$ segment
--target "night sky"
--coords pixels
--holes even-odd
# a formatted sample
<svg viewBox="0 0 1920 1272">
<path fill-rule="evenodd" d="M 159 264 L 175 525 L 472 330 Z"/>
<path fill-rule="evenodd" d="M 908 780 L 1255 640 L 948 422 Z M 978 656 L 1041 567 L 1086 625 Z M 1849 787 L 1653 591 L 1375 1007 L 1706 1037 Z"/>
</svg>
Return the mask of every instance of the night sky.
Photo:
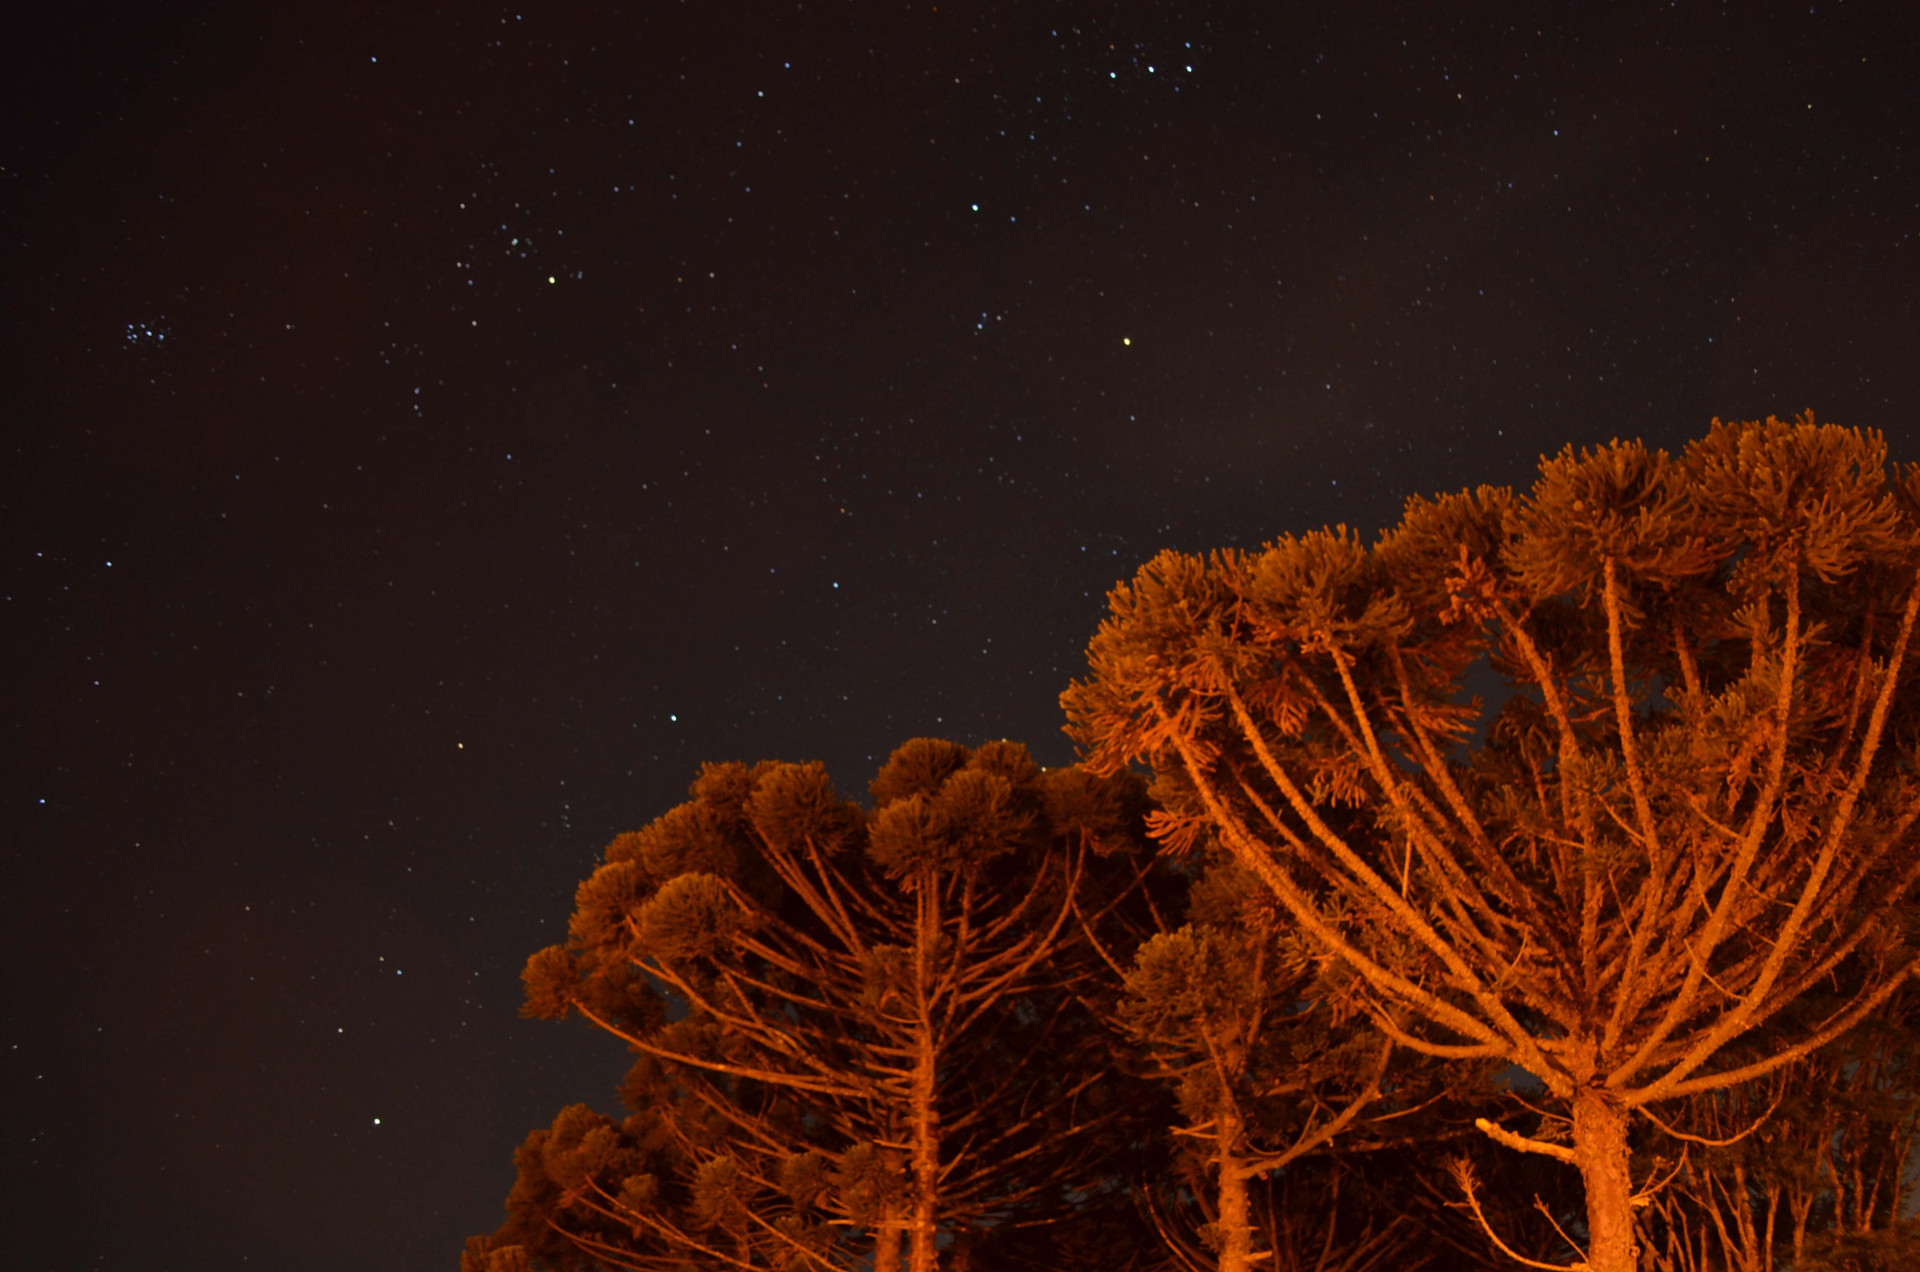
<svg viewBox="0 0 1920 1272">
<path fill-rule="evenodd" d="M 1116 581 L 1164 546 L 1203 550 L 1342 520 L 1371 534 L 1413 493 L 1528 480 L 1541 452 L 1626 435 L 1673 447 L 1722 418 L 1801 412 L 1885 431 L 1897 459 L 1920 459 L 1920 143 L 1911 5 L 1326 5 L 784 4 L 291 4 L 68 6 L 8 35 L 0 86 L 5 700 L 0 1140 L 9 1268 L 442 1270 L 501 1217 L 514 1143 L 576 1099 L 612 1109 L 624 1053 L 589 1030 L 519 1020 L 519 966 L 563 930 L 573 890 L 607 840 L 676 804 L 703 760 L 818 757 L 856 795 L 891 748 L 914 735 L 1022 739 L 1048 764 L 1071 760 L 1057 705 Z"/>
</svg>

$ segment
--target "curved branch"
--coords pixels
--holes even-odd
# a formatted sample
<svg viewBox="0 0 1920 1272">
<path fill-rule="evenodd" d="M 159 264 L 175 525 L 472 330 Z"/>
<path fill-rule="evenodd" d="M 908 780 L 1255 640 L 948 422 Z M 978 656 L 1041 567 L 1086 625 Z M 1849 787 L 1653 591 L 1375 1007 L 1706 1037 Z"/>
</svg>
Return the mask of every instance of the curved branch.
<svg viewBox="0 0 1920 1272">
<path fill-rule="evenodd" d="M 1656 1198 L 1688 1164 L 1688 1150 L 1683 1147 L 1680 1159 L 1666 1176 L 1657 1183 L 1651 1183 L 1631 1195 L 1630 1204 L 1636 1208 L 1651 1205 Z M 1657 1158 L 1654 1169 L 1658 1168 Z"/>
<path fill-rule="evenodd" d="M 1515 876 L 1511 863 L 1496 848 L 1474 809 L 1458 785 L 1426 726 L 1420 722 L 1413 700 L 1413 692 L 1398 642 L 1388 642 L 1387 653 L 1396 678 L 1407 726 L 1419 748 L 1425 772 L 1438 788 L 1455 818 L 1465 829 L 1477 863 L 1492 876 L 1493 886 L 1508 904 L 1525 913 L 1536 929 L 1547 927 L 1534 894 Z"/>
<path fill-rule="evenodd" d="M 1228 682 L 1224 689 L 1232 713 L 1263 768 L 1281 790 L 1293 810 L 1349 872 L 1404 925 L 1406 931 L 1439 958 L 1489 1017 L 1481 1027 L 1506 1039 L 1530 1073 L 1552 1086 L 1559 1075 L 1547 1065 L 1530 1035 L 1467 964 L 1453 944 L 1440 937 L 1408 901 L 1386 882 L 1323 820 L 1274 755 L 1240 695 Z M 1470 1036 L 1479 1036 L 1479 1031 L 1460 1030 L 1449 1021 L 1435 1021 Z M 1419 1001 L 1437 1001 L 1424 991 L 1419 991 Z M 1456 1009 L 1448 1008 L 1451 1014 L 1465 1016 Z M 1182 742 L 1183 758 L 1189 753 Z M 1190 771 L 1197 768 L 1189 759 Z"/>
<path fill-rule="evenodd" d="M 1354 1097 L 1334 1119 L 1317 1131 L 1302 1135 L 1292 1146 L 1277 1154 L 1255 1158 L 1240 1169 L 1244 1179 L 1284 1167 L 1305 1154 L 1331 1141 L 1355 1122 L 1362 1110 L 1380 1097 L 1382 1083 L 1393 1049 L 1393 1043 L 1389 1041 L 1383 1044 L 1366 1088 L 1360 1095 Z"/>
<path fill-rule="evenodd" d="M 1711 1139 L 1673 1129 L 1643 1106 L 1638 1111 L 1660 1130 L 1675 1139 L 1714 1148 L 1728 1147 L 1748 1137 L 1760 1128 L 1778 1108 L 1784 1096 L 1784 1088 L 1781 1088 L 1766 1111 L 1744 1130 L 1733 1136 L 1725 1139 Z"/>
<path fill-rule="evenodd" d="M 1577 1157 L 1573 1150 L 1565 1146 L 1530 1138 L 1508 1131 L 1485 1118 L 1475 1118 L 1475 1127 L 1495 1142 L 1517 1151 L 1549 1157 L 1577 1167 Z"/>
<path fill-rule="evenodd" d="M 1379 1030 L 1393 1042 L 1417 1053 L 1438 1058 L 1467 1059 L 1502 1057 L 1509 1053 L 1506 1044 L 1496 1038 L 1488 1042 L 1472 1044 L 1455 1044 L 1435 1043 L 1407 1032 L 1374 1004 L 1362 1004 Z"/>
<path fill-rule="evenodd" d="M 1646 786 L 1639 748 L 1635 735 L 1625 667 L 1622 607 L 1619 595 L 1617 562 L 1610 556 L 1604 565 L 1604 601 L 1608 625 L 1610 671 L 1613 682 L 1613 702 L 1623 757 L 1642 838 L 1646 846 L 1649 874 L 1638 892 L 1646 907 L 1641 922 L 1632 926 L 1625 962 L 1620 974 L 1620 991 L 1604 1032 L 1602 1048 L 1611 1051 L 1624 1027 L 1627 1012 L 1636 996 L 1632 987 L 1657 926 L 1658 911 L 1663 908 L 1674 863 L 1663 853 Z"/>
<path fill-rule="evenodd" d="M 1415 1006 L 1437 1024 L 1487 1044 L 1498 1044 L 1501 1036 L 1484 1022 L 1440 1000 L 1416 984 L 1378 964 L 1347 942 L 1339 931 L 1328 923 L 1291 877 L 1243 824 L 1229 812 L 1185 733 L 1172 730 L 1170 738 L 1211 817 L 1236 857 L 1253 870 L 1302 926 L 1378 990 Z M 1163 721 L 1168 718 L 1163 704 L 1155 703 Z M 1483 1054 L 1505 1054 L 1503 1050 Z"/>
<path fill-rule="evenodd" d="M 1661 855 L 1657 826 L 1653 815 L 1633 726 L 1633 715 L 1626 675 L 1622 607 L 1619 595 L 1617 562 L 1609 556 L 1603 566 L 1603 598 L 1607 619 L 1614 710 L 1637 819 L 1651 856 L 1657 860 Z"/>
<path fill-rule="evenodd" d="M 1582 1250 L 1565 1231 L 1539 1196 L 1536 1194 L 1534 1198 L 1534 1208 L 1546 1219 L 1556 1232 L 1573 1250 L 1576 1255 L 1583 1258 L 1586 1252 Z"/>
<path fill-rule="evenodd" d="M 600 1016 L 583 1003 L 576 1000 L 573 1005 L 588 1020 L 645 1053 L 675 1063 L 819 1094 L 856 1098 L 866 1095 L 861 1089 L 795 1074 L 706 1060 L 658 1046 L 622 1029 Z"/>
<path fill-rule="evenodd" d="M 1643 1092 L 1623 1095 L 1628 1107 L 1636 1108 L 1652 1100 L 1688 1095 L 1729 1087 L 1771 1073 L 1808 1055 L 1850 1030 L 1894 993 L 1911 976 L 1920 975 L 1920 956 L 1851 1008 L 1830 1018 L 1827 1026 L 1809 1038 L 1763 1061 L 1709 1076 L 1675 1083 L 1663 1090 L 1651 1086 Z"/>
<path fill-rule="evenodd" d="M 1920 579 L 1910 591 L 1900 629 L 1861 746 L 1856 770 L 1841 798 L 1818 855 L 1794 905 L 1748 993 L 1650 1089 L 1657 1092 L 1663 1085 L 1672 1090 L 1725 1043 L 1750 1027 L 1773 985 L 1797 951 L 1801 930 L 1807 924 L 1848 829 L 1881 742 L 1902 665 L 1920 610 Z M 1738 881 L 1730 877 L 1719 909 L 1726 908 Z M 1790 594 L 1789 615 L 1797 618 L 1797 590 Z M 1703 961 L 1713 953 L 1710 945 L 1697 956 Z"/>
<path fill-rule="evenodd" d="M 1689 949 L 1690 963 L 1686 979 L 1657 1024 L 1626 1064 L 1608 1076 L 1607 1086 L 1617 1089 L 1648 1063 L 1662 1045 L 1691 1014 L 1707 972 L 1707 964 L 1732 923 L 1732 912 L 1744 893 L 1747 876 L 1760 849 L 1784 780 L 1793 684 L 1799 673 L 1800 619 L 1800 592 L 1797 568 L 1790 565 L 1786 598 L 1785 630 L 1774 709 L 1773 734 L 1766 784 L 1756 802 L 1700 942 Z"/>
<path fill-rule="evenodd" d="M 1548 1270 L 1552 1272 L 1569 1272 L 1587 1269 L 1589 1265 L 1584 1259 L 1572 1264 L 1553 1264 L 1530 1259 L 1514 1251 L 1495 1233 L 1479 1205 L 1475 1191 L 1477 1183 L 1470 1163 L 1463 1158 L 1456 1158 L 1449 1165 L 1450 1173 L 1463 1193 L 1467 1204 L 1486 1235 L 1508 1257 L 1528 1267 Z"/>
<path fill-rule="evenodd" d="M 1308 683 L 1323 712 L 1337 725 L 1351 750 L 1363 754 L 1376 783 L 1396 808 L 1407 830 L 1410 848 L 1417 841 L 1438 864 L 1451 885 L 1444 899 L 1477 944 L 1490 945 L 1489 939 L 1466 923 L 1465 909 L 1470 905 L 1485 914 L 1489 908 L 1472 877 L 1447 848 L 1439 829 L 1421 813 L 1439 814 L 1439 809 L 1423 799 L 1418 807 L 1381 746 L 1346 654 L 1329 640 L 1327 651 L 1337 670 L 1353 716 L 1365 746 L 1359 747 L 1351 730 L 1316 684 Z M 1406 894 L 1410 870 L 1403 868 L 1400 884 L 1402 898 Z"/>
</svg>

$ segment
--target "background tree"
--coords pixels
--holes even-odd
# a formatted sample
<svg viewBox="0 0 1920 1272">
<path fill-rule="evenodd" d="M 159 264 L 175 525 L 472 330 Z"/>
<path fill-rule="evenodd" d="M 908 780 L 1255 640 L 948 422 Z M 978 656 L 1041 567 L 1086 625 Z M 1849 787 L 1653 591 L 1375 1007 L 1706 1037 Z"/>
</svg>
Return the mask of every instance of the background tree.
<svg viewBox="0 0 1920 1272">
<path fill-rule="evenodd" d="M 577 1272 L 614 1267 L 643 1272 L 687 1272 L 702 1249 L 716 1251 L 707 1267 L 751 1237 L 736 1222 L 728 1232 L 728 1216 L 712 1192 L 702 1197 L 686 1181 L 698 1178 L 693 1164 L 683 1159 L 662 1120 L 643 1107 L 620 1123 L 581 1104 L 562 1110 L 551 1127 L 533 1131 L 515 1153 L 516 1181 L 507 1201 L 508 1221 L 491 1236 L 470 1238 L 461 1272 L 525 1272 L 531 1265 Z"/>
<path fill-rule="evenodd" d="M 1804 1256 L 1795 1263 L 1794 1272 L 1903 1272 L 1920 1265 L 1920 1221 L 1909 1215 L 1886 1228 L 1863 1234 L 1830 1233 L 1811 1242 Z"/>
<path fill-rule="evenodd" d="M 1258 552 L 1164 553 L 1111 594 L 1111 613 L 1090 647 L 1091 676 L 1063 696 L 1074 736 L 1100 771 L 1149 760 L 1170 797 L 1155 832 L 1175 845 L 1217 835 L 1312 936 L 1361 980 L 1375 1025 L 1402 1046 L 1445 1058 L 1513 1063 L 1538 1080 L 1565 1121 L 1566 1140 L 1487 1132 L 1512 1147 L 1576 1165 L 1586 1189 L 1585 1264 L 1604 1272 L 1636 1267 L 1629 1123 L 1635 1109 L 1764 1077 L 1827 1044 L 1863 1019 L 1917 967 L 1893 910 L 1919 871 L 1912 747 L 1916 700 L 1904 676 L 1917 609 L 1912 472 L 1889 481 L 1880 437 L 1815 422 L 1715 424 L 1680 460 L 1624 442 L 1547 459 L 1529 496 L 1491 488 L 1408 504 L 1404 519 L 1369 551 L 1344 527 L 1274 541 Z M 1863 969 L 1855 996 L 1760 1058 L 1723 1066 L 1722 1051 L 1775 1019 L 1851 959 Z M 1490 716 L 1467 693 L 1473 671 L 1505 680 L 1512 697 Z"/>
<path fill-rule="evenodd" d="M 1150 1072 L 1176 1089 L 1181 1123 L 1171 1129 L 1187 1167 L 1175 1187 L 1161 1190 L 1157 1207 L 1167 1225 L 1163 1234 L 1189 1266 L 1244 1272 L 1256 1267 L 1357 1272 L 1397 1255 L 1397 1267 L 1410 1268 L 1426 1261 L 1411 1250 L 1420 1235 L 1406 1216 L 1355 1216 L 1353 1204 L 1339 1205 L 1343 1182 L 1351 1195 L 1362 1187 L 1332 1150 L 1409 1143 L 1404 1119 L 1439 1096 L 1431 1065 L 1393 1063 L 1393 1046 L 1340 1006 L 1338 989 L 1323 973 L 1317 951 L 1292 937 L 1291 924 L 1260 891 L 1257 880 L 1229 858 L 1211 863 L 1192 890 L 1185 925 L 1149 938 L 1134 955 L 1117 1015 Z M 1177 1222 L 1182 1198 L 1205 1215 L 1192 1242 Z"/>
<path fill-rule="evenodd" d="M 1669 1152 L 1685 1158 L 1671 1188 L 1646 1215 L 1656 1267 L 1675 1272 L 1769 1272 L 1777 1266 L 1803 1267 L 1811 1250 L 1845 1237 L 1862 1249 L 1897 1225 L 1913 1189 L 1909 1173 L 1920 1106 L 1920 1057 L 1913 1029 L 1920 996 L 1911 983 L 1853 1031 L 1768 1081 L 1696 1095 L 1661 1121 Z M 1823 996 L 1795 1007 L 1784 1024 L 1762 1032 L 1742 1050 L 1768 1055 L 1775 1029 L 1797 1030 L 1832 1011 L 1834 1003 Z"/>
<path fill-rule="evenodd" d="M 1017 744 L 993 743 L 975 750 L 923 738 L 897 750 L 871 785 L 872 814 L 836 796 L 820 765 L 708 765 L 687 803 L 608 847 L 605 863 L 579 889 L 567 944 L 536 953 L 527 968 L 528 1013 L 554 1019 L 576 1013 L 628 1042 L 639 1057 L 626 1093 L 671 1143 L 673 1180 L 591 1175 L 558 1179 L 553 1223 L 599 1260 L 640 1268 L 656 1246 L 713 1266 L 935 1268 L 945 1238 L 959 1263 L 987 1231 L 1065 1218 L 1117 1143 L 1107 1132 L 1123 1110 L 1099 1081 L 1106 1067 L 1077 989 L 1094 975 L 1079 916 L 1102 914 L 1134 880 L 1144 797 L 1138 779 L 1040 770 Z M 628 1224 L 626 1245 L 586 1225 Z"/>
</svg>

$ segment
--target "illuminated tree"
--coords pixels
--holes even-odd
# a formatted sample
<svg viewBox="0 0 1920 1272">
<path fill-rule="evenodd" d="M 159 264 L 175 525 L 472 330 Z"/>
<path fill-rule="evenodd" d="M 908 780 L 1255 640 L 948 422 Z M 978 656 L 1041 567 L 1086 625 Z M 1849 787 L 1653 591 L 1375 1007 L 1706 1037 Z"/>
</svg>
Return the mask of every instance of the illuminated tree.
<svg viewBox="0 0 1920 1272">
<path fill-rule="evenodd" d="M 1038 769 L 1019 745 L 995 742 L 974 750 L 923 738 L 899 749 L 872 783 L 873 812 L 838 798 L 819 764 L 708 765 L 684 805 L 608 846 L 605 863 L 579 889 L 567 944 L 538 952 L 526 967 L 527 1013 L 552 1019 L 577 1014 L 626 1041 L 638 1058 L 625 1095 L 643 1122 L 595 1127 L 601 1154 L 589 1162 L 544 1148 L 531 1192 L 553 1229 L 604 1265 L 649 1270 L 683 1258 L 703 1267 L 934 1269 L 944 1240 L 962 1258 L 981 1234 L 1061 1218 L 1116 1143 L 1108 1131 L 1119 1110 L 1080 991 L 1096 972 L 1082 934 L 1133 882 L 1144 800 L 1138 779 Z M 640 1141 L 653 1141 L 661 1167 L 635 1168 Z"/>
<path fill-rule="evenodd" d="M 659 1272 L 684 1272 L 698 1265 L 689 1257 L 703 1249 L 737 1245 L 738 1232 L 729 1233 L 711 1198 L 696 1195 L 694 1164 L 677 1146 L 664 1118 L 643 1107 L 620 1123 L 581 1104 L 563 1109 L 550 1128 L 532 1131 L 515 1153 L 516 1182 L 507 1200 L 508 1222 L 491 1236 L 469 1239 L 461 1272 L 526 1272 L 532 1264 L 571 1272 L 597 1272 L 609 1265 L 601 1256 L 610 1255 L 616 1266 Z M 620 1213 L 621 1207 L 648 1215 L 646 1224 L 634 1224 Z M 622 1206 L 609 1205 L 596 1197 L 602 1189 L 613 1192 Z"/>
<path fill-rule="evenodd" d="M 1353 1207 L 1339 1205 L 1345 1167 L 1327 1161 L 1335 1147 L 1378 1147 L 1437 1091 L 1405 1051 L 1395 1066 L 1392 1045 L 1336 1007 L 1337 989 L 1319 972 L 1317 952 L 1292 938 L 1291 923 L 1260 897 L 1259 881 L 1229 860 L 1213 863 L 1192 891 L 1186 925 L 1152 936 L 1136 952 L 1116 1015 L 1154 1076 L 1176 1087 L 1182 1124 L 1172 1130 L 1189 1164 L 1177 1187 L 1161 1190 L 1155 1209 L 1178 1210 L 1187 1198 L 1204 1216 L 1198 1246 L 1179 1230 L 1173 1213 L 1162 1219 L 1162 1234 L 1187 1264 L 1231 1272 L 1316 1266 L 1328 1272 L 1359 1272 L 1404 1252 L 1412 1225 L 1403 1215 L 1350 1223 Z M 1305 1250 L 1298 1239 L 1302 1225 L 1312 1229 Z"/>
<path fill-rule="evenodd" d="M 1215 836 L 1360 983 L 1374 1024 L 1399 1045 L 1444 1058 L 1512 1063 L 1541 1082 L 1567 1133 L 1521 1136 L 1486 1122 L 1490 1137 L 1577 1166 L 1586 1187 L 1585 1265 L 1600 1272 L 1635 1268 L 1634 1211 L 1646 1197 L 1630 1176 L 1630 1129 L 1638 1109 L 1764 1078 L 1847 1032 L 1917 967 L 1894 909 L 1920 870 L 1914 838 L 1916 698 L 1905 675 L 1917 609 L 1913 471 L 1889 479 L 1879 436 L 1814 424 L 1811 415 L 1793 423 L 1719 424 L 1677 458 L 1624 442 L 1545 460 L 1529 495 L 1491 488 L 1409 503 L 1402 521 L 1369 550 L 1344 528 L 1278 539 L 1257 552 L 1164 553 L 1111 594 L 1111 613 L 1090 647 L 1091 676 L 1063 696 L 1074 735 L 1098 771 L 1150 761 L 1168 801 L 1154 832 L 1175 847 Z M 1859 991 L 1754 1059 L 1729 1051 L 1851 962 Z M 1468 686 L 1499 678 L 1512 696 L 1491 713 L 1469 698 Z"/>
</svg>

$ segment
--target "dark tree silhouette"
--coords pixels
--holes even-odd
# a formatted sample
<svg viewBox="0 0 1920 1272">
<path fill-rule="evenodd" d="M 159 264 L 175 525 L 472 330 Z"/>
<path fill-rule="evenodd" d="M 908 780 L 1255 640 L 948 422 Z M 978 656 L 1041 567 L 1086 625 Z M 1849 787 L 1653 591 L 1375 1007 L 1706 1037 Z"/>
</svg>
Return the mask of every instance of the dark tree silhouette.
<svg viewBox="0 0 1920 1272">
<path fill-rule="evenodd" d="M 1915 1025 L 1920 1022 L 1920 990 L 1909 984 L 1853 1031 L 1770 1080 L 1698 1094 L 1660 1120 L 1666 1143 L 1657 1150 L 1681 1161 L 1672 1187 L 1645 1214 L 1653 1265 L 1662 1272 L 1770 1272 L 1778 1265 L 1806 1266 L 1812 1250 L 1850 1242 L 1857 1252 L 1894 1230 L 1913 1192 L 1910 1169 L 1920 1118 L 1920 1048 L 1916 1048 Z M 1740 1049 L 1756 1057 L 1769 1053 L 1776 1032 L 1796 1032 L 1832 1011 L 1834 1003 L 1822 995 L 1795 1008 Z"/>
<path fill-rule="evenodd" d="M 638 1057 L 625 1094 L 638 1113 L 622 1129 L 603 1119 L 593 1161 L 553 1151 L 561 1126 L 523 1166 L 521 1190 L 549 1229 L 605 1265 L 650 1270 L 683 1259 L 703 1267 L 932 1269 L 943 1260 L 956 1266 L 1000 1230 L 1069 1220 L 1122 1142 L 1112 1133 L 1123 1109 L 1080 990 L 1098 971 L 1083 935 L 1138 879 L 1144 794 L 1139 779 L 1040 770 L 1019 745 L 993 742 L 976 750 L 923 738 L 899 749 L 872 782 L 873 812 L 838 798 L 820 765 L 708 765 L 687 803 L 608 847 L 605 863 L 580 887 L 567 943 L 536 953 L 526 970 L 527 1013 L 552 1019 L 576 1014 L 626 1041 Z"/>
<path fill-rule="evenodd" d="M 1808 418 L 1715 426 L 1678 459 L 1623 441 L 1546 460 L 1529 495 L 1491 488 L 1408 504 L 1403 520 L 1370 550 L 1343 528 L 1278 539 L 1257 552 L 1164 553 L 1111 594 L 1111 613 L 1090 647 L 1091 676 L 1063 696 L 1073 735 L 1099 771 L 1150 761 L 1169 800 L 1155 833 L 1177 847 L 1216 835 L 1319 943 L 1361 981 L 1374 1023 L 1399 1045 L 1436 1056 L 1514 1064 L 1539 1081 L 1568 1130 L 1564 1139 L 1483 1128 L 1506 1145 L 1577 1166 L 1586 1187 L 1585 1265 L 1600 1272 L 1635 1268 L 1635 1212 L 1659 1180 L 1632 1181 L 1629 1128 L 1636 1110 L 1769 1076 L 1847 1032 L 1917 967 L 1894 909 L 1920 870 L 1914 839 L 1916 699 L 1907 670 L 1917 610 L 1914 471 L 1888 478 L 1881 438 Z M 1729 1051 L 1851 962 L 1858 992 L 1755 1059 Z M 1490 714 L 1468 699 L 1469 674 L 1503 678 L 1512 697 Z"/>
</svg>

